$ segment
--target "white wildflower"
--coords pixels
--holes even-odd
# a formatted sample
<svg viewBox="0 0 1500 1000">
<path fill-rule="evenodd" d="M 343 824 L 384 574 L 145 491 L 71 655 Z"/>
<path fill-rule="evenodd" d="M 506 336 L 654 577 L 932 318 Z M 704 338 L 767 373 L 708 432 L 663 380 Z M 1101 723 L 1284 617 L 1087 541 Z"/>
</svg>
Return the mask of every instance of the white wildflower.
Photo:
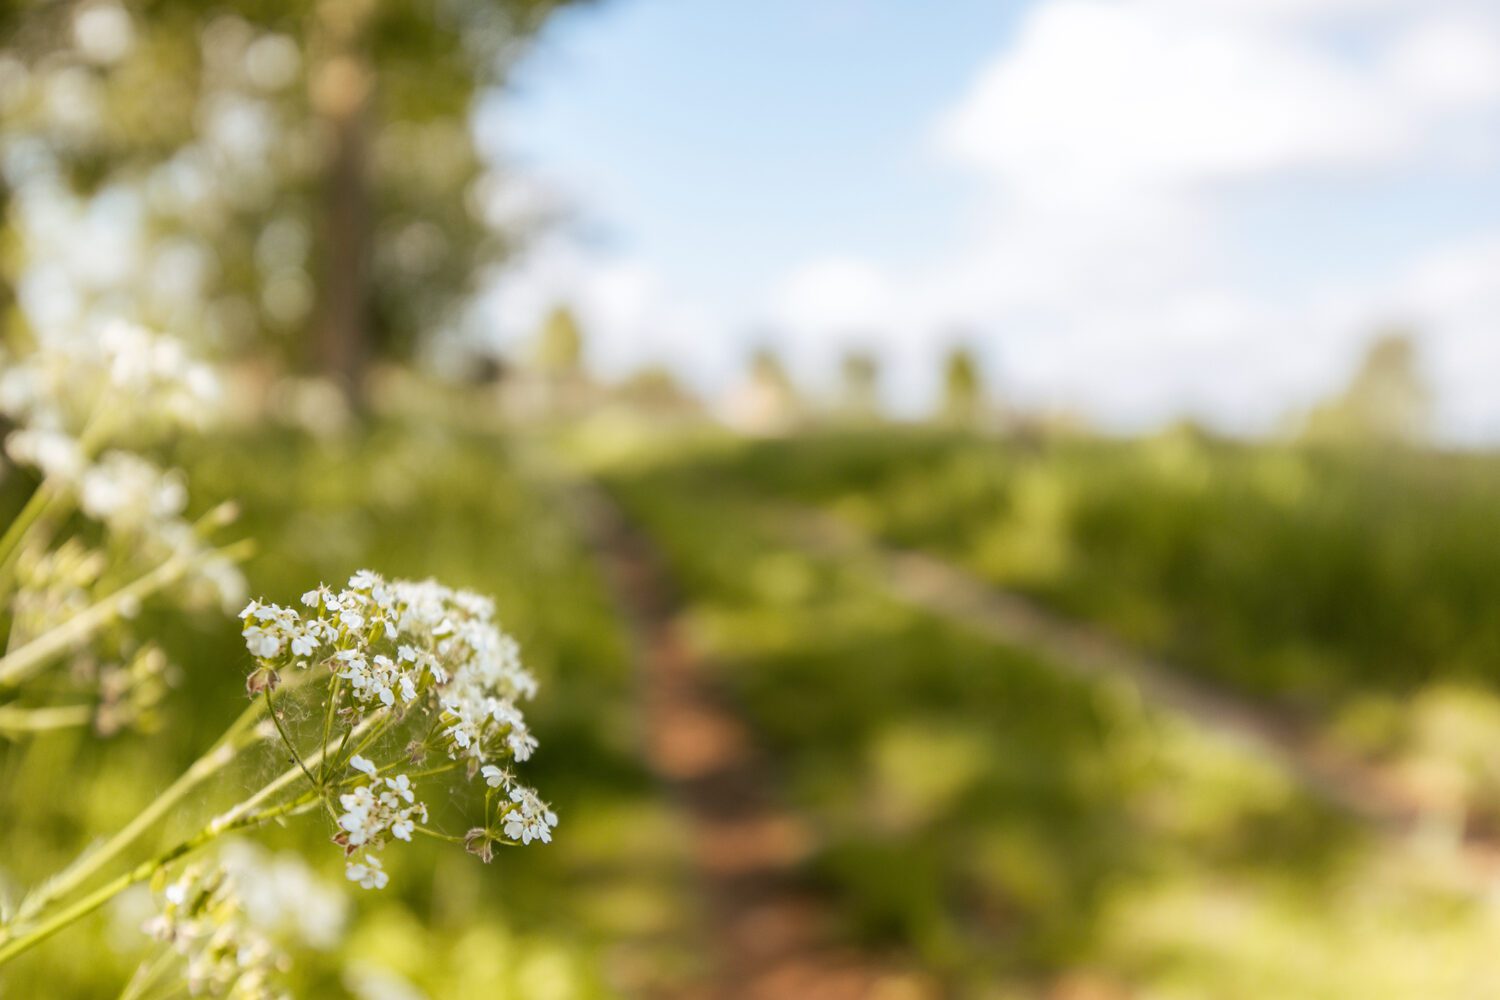
<svg viewBox="0 0 1500 1000">
<path fill-rule="evenodd" d="M 319 876 L 296 851 L 273 852 L 247 840 L 231 839 L 219 851 L 221 863 L 235 881 L 240 899 L 250 923 L 265 934 L 326 950 L 337 945 L 347 923 L 348 900 L 340 888 Z"/>
<path fill-rule="evenodd" d="M 47 477 L 65 481 L 75 481 L 85 468 L 85 457 L 76 440 L 66 433 L 43 429 L 20 429 L 9 434 L 5 440 L 5 452 L 17 463 L 37 468 Z"/>
<path fill-rule="evenodd" d="M 194 865 L 160 891 L 159 914 L 146 923 L 144 930 L 167 944 L 185 959 L 187 988 L 191 996 L 232 996 L 246 1000 L 272 1000 L 286 996 L 272 985 L 275 973 L 285 961 L 265 936 L 248 922 L 233 879 L 221 868 L 210 869 Z"/>
<path fill-rule="evenodd" d="M 345 811 L 336 818 L 342 832 L 336 840 L 344 846 L 350 858 L 348 865 L 350 872 L 362 865 L 361 873 L 369 873 L 368 865 L 377 859 L 375 853 L 384 846 L 387 836 L 409 842 L 418 823 L 427 822 L 428 814 L 425 804 L 418 801 L 408 776 L 402 775 L 386 778 L 374 778 L 376 771 L 372 762 L 359 757 L 360 764 L 351 757 L 351 766 L 373 777 L 370 783 L 357 786 L 338 799 Z M 362 881 L 351 874 L 351 880 Z"/>
<path fill-rule="evenodd" d="M 200 426 L 218 410 L 219 382 L 210 367 L 189 357 L 180 340 L 121 321 L 110 321 L 101 328 L 43 334 L 35 350 L 18 357 L 6 357 L 0 381 L 0 410 L 16 422 L 32 428 L 45 428 L 77 435 L 93 414 L 130 414 L 132 432 Z"/>
<path fill-rule="evenodd" d="M 382 889 L 388 884 L 388 876 L 379 857 L 374 855 L 368 855 L 358 861 L 350 860 L 346 866 L 346 877 L 351 881 L 356 882 L 366 889 Z"/>
<path fill-rule="evenodd" d="M 543 802 L 532 789 L 516 786 L 511 789 L 510 798 L 513 804 L 505 819 L 504 832 L 508 838 L 528 844 L 534 839 L 545 843 L 550 842 L 552 828 L 556 827 L 558 819 L 555 813 Z"/>
<path fill-rule="evenodd" d="M 249 686 L 253 694 L 273 690 L 283 669 L 327 671 L 326 696 L 335 700 L 320 713 L 344 732 L 342 738 L 325 740 L 324 753 L 340 754 L 351 733 L 360 732 L 350 756 L 339 762 L 357 777 L 343 779 L 336 794 L 336 841 L 345 851 L 348 878 L 371 889 L 386 884 L 378 855 L 392 840 L 409 841 L 428 823 L 428 811 L 407 774 L 392 773 L 400 761 L 417 762 L 434 751 L 446 754 L 470 778 L 482 774 L 486 786 L 503 790 L 502 804 L 487 825 L 469 830 L 463 839 L 470 850 L 488 860 L 493 843 L 548 843 L 558 817 L 532 790 L 518 785 L 505 765 L 526 761 L 538 746 L 519 704 L 537 692 L 536 680 L 521 664 L 519 646 L 494 623 L 494 603 L 476 594 L 449 589 L 433 581 L 388 581 L 367 569 L 354 574 L 342 591 L 320 586 L 302 593 L 298 609 L 252 600 L 240 613 L 246 646 L 257 662 Z"/>
</svg>

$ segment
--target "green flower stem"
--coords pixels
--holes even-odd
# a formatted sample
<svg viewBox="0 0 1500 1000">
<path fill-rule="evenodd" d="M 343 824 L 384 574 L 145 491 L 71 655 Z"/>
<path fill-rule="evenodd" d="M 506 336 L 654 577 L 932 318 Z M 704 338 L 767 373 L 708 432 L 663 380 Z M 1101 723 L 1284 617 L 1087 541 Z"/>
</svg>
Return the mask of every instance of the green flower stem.
<svg viewBox="0 0 1500 1000">
<path fill-rule="evenodd" d="M 71 491 L 66 484 L 60 484 L 55 477 L 44 477 L 0 539 L 0 599 L 8 595 L 12 582 L 12 575 L 15 559 L 28 532 L 58 502 L 71 496 Z M 80 451 L 87 460 L 108 439 L 110 420 L 97 409 L 88 419 L 76 442 Z"/>
<path fill-rule="evenodd" d="M 394 717 L 389 709 L 384 709 L 377 715 L 370 718 L 360 728 L 374 726 L 343 760 L 347 760 L 361 753 L 385 732 Z M 360 735 L 355 731 L 351 731 L 351 735 Z M 335 760 L 334 766 L 338 765 L 341 761 Z"/>
<path fill-rule="evenodd" d="M 311 785 L 315 788 L 321 789 L 322 783 L 319 778 L 315 778 L 296 749 L 295 745 L 288 735 L 273 704 L 271 686 L 267 685 L 264 694 L 267 711 L 282 741 L 289 751 L 293 759 Z"/>
<path fill-rule="evenodd" d="M 326 778 L 327 764 L 326 754 L 342 686 L 342 677 L 335 673 L 331 682 L 321 744 L 321 753 L 325 756 L 319 767 L 319 782 L 320 786 Z"/>
<path fill-rule="evenodd" d="M 27 533 L 62 493 L 50 481 L 44 479 L 31 494 L 27 501 L 0 538 L 0 579 L 8 579 L 16 556 Z"/>
<path fill-rule="evenodd" d="M 451 761 L 442 765 L 427 769 L 409 773 L 408 777 L 414 780 L 419 778 L 426 777 L 451 771 L 460 765 L 456 762 Z M 396 765 L 390 765 L 381 769 L 382 773 L 388 770 L 393 770 Z"/>
<path fill-rule="evenodd" d="M 22 707 L 7 705 L 0 707 L 0 736 L 16 738 L 28 734 L 87 725 L 92 718 L 93 710 L 90 705 L 76 705 L 45 707 Z"/>
<path fill-rule="evenodd" d="M 422 826 L 413 826 L 415 832 L 440 841 L 461 845 L 465 843 L 465 838 L 460 836 L 448 834 Z"/>
<path fill-rule="evenodd" d="M 177 953 L 170 947 L 165 947 L 160 954 L 148 964 L 143 963 L 131 978 L 117 1000 L 137 1000 L 146 995 L 178 957 Z"/>
<path fill-rule="evenodd" d="M 240 818 L 300 778 L 305 777 L 302 765 L 291 767 L 248 799 L 235 806 L 210 822 L 210 827 L 225 826 L 238 822 Z M 349 732 L 355 734 L 361 734 L 373 726 L 381 716 L 374 716 L 361 723 Z M 325 753 L 320 750 L 306 757 L 306 766 L 320 765 Z"/>
<path fill-rule="evenodd" d="M 257 826 L 270 820 L 293 814 L 319 802 L 317 791 L 310 791 L 297 798 L 257 812 L 244 812 L 229 823 L 212 822 L 197 833 L 155 858 L 142 863 L 105 884 L 26 932 L 0 944 L 0 966 L 46 940 L 67 927 L 97 910 L 129 887 L 149 879 L 171 863 L 199 849 L 225 833 Z"/>
<path fill-rule="evenodd" d="M 259 701 L 253 701 L 206 752 L 150 803 L 128 824 L 97 849 L 81 856 L 22 903 L 21 914 L 37 912 L 73 891 L 119 855 L 147 830 L 153 826 L 190 791 L 227 765 L 245 748 L 261 738 L 254 728 L 265 706 Z"/>
</svg>

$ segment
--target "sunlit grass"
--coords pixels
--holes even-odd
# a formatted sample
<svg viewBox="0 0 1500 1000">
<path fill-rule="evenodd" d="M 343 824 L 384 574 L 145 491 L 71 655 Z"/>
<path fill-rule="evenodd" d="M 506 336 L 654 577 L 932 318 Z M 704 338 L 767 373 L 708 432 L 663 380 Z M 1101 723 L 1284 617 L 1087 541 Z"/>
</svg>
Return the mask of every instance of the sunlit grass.
<svg viewBox="0 0 1500 1000">
<path fill-rule="evenodd" d="M 1300 997 L 1445 995 L 1459 983 L 1500 989 L 1486 955 L 1498 919 L 1484 896 L 1447 875 L 1442 858 L 1421 860 L 1318 806 L 1284 773 L 1187 720 L 1150 709 L 1125 685 L 1077 682 L 1026 652 L 994 646 L 893 602 L 860 564 L 833 564 L 788 547 L 763 527 L 767 515 L 746 487 L 778 502 L 796 491 L 796 475 L 834 478 L 841 486 L 820 497 L 804 483 L 802 496 L 844 507 L 883 503 L 844 478 L 830 442 L 712 449 L 691 458 L 615 466 L 614 488 L 663 545 L 684 591 L 686 623 L 698 649 L 712 661 L 772 751 L 792 802 L 817 830 L 819 847 L 807 872 L 836 899 L 851 938 L 913 954 L 960 992 L 980 995 L 1006 981 L 1025 991 L 1078 975 L 1146 996 Z M 850 464 L 877 451 L 893 476 L 924 476 L 901 465 L 898 446 L 854 443 Z"/>
</svg>

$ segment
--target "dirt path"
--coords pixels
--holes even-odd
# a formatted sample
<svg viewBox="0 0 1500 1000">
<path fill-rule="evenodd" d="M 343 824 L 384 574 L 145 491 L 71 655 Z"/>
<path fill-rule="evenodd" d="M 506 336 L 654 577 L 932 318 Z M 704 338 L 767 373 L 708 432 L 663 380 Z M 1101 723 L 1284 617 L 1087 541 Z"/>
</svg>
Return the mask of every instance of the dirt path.
<svg viewBox="0 0 1500 1000">
<path fill-rule="evenodd" d="M 1249 751 L 1276 764 L 1316 796 L 1411 845 L 1449 855 L 1457 877 L 1485 890 L 1500 880 L 1500 840 L 1486 832 L 1467 829 L 1462 811 L 1445 789 L 1423 787 L 1391 769 L 1351 755 L 1332 745 L 1312 724 L 1293 715 L 1222 690 L 1173 665 L 1130 649 L 1125 643 L 1097 629 L 1046 610 L 1031 600 L 997 587 L 937 557 L 883 545 L 842 520 L 806 507 L 777 506 L 771 509 L 773 527 L 790 542 L 825 558 L 862 559 L 895 597 L 1001 643 L 1039 651 L 1055 668 L 1089 680 L 1107 677 L 1128 679 L 1148 702 L 1177 713 L 1242 745 Z"/>
<path fill-rule="evenodd" d="M 649 765 L 670 789 L 689 820 L 694 850 L 693 864 L 703 896 L 712 945 L 708 974 L 686 996 L 734 1000 L 848 1000 L 856 998 L 919 998 L 937 995 L 916 977 L 879 958 L 839 943 L 831 906 L 798 880 L 799 868 L 811 848 L 811 832 L 777 802 L 773 776 L 745 724 L 716 687 L 711 674 L 684 640 L 677 620 L 677 603 L 669 576 L 652 544 L 599 488 L 580 483 L 570 490 L 580 523 L 584 525 L 635 640 L 642 688 Z"/>
</svg>

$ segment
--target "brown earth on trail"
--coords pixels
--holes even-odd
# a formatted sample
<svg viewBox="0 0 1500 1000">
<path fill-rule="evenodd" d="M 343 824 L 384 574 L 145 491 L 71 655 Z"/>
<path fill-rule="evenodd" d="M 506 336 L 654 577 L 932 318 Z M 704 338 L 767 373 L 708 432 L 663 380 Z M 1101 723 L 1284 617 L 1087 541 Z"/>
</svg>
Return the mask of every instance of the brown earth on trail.
<svg viewBox="0 0 1500 1000">
<path fill-rule="evenodd" d="M 756 747 L 752 733 L 718 689 L 710 671 L 686 642 L 677 621 L 677 604 L 669 576 L 652 545 L 599 490 L 580 485 L 576 498 L 612 591 L 633 633 L 642 689 L 649 766 L 670 789 L 689 822 L 694 855 L 692 860 L 707 917 L 711 952 L 703 979 L 673 997 L 737 1000 L 923 1000 L 940 995 L 935 985 L 886 957 L 871 954 L 843 941 L 831 904 L 805 883 L 800 870 L 813 845 L 810 830 L 777 802 L 774 774 Z"/>
</svg>

